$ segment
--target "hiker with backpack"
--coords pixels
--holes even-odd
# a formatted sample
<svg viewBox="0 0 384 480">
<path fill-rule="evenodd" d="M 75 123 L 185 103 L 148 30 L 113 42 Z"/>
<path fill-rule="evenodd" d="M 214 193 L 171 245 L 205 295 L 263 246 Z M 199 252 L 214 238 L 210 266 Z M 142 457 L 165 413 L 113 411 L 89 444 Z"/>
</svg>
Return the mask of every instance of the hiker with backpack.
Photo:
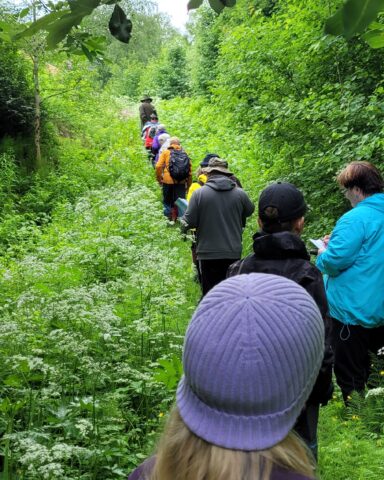
<svg viewBox="0 0 384 480">
<path fill-rule="evenodd" d="M 192 181 L 191 164 L 190 158 L 180 144 L 180 140 L 176 137 L 171 137 L 169 148 L 163 151 L 160 156 L 155 168 L 157 182 L 162 186 L 163 194 L 164 215 L 173 221 L 179 216 L 175 202 L 178 198 L 186 199 L 186 192 Z"/>
</svg>

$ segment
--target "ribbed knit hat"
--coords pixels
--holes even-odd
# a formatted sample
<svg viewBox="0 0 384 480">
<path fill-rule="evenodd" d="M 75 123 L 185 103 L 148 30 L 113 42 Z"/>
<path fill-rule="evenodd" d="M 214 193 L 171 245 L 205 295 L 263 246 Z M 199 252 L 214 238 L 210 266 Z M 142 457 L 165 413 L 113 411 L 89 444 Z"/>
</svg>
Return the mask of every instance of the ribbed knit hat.
<svg viewBox="0 0 384 480">
<path fill-rule="evenodd" d="M 259 198 L 258 208 L 259 212 L 259 218 L 264 221 L 271 219 L 265 215 L 265 210 L 269 207 L 274 207 L 277 209 L 278 213 L 277 221 L 283 222 L 300 218 L 305 214 L 307 207 L 302 193 L 298 190 L 296 186 L 287 182 L 278 182 L 269 186 L 263 190 Z"/>
<path fill-rule="evenodd" d="M 186 333 L 183 356 L 184 374 L 177 389 L 177 404 L 181 417 L 191 431 L 208 442 L 225 448 L 249 451 L 268 449 L 285 438 L 294 425 L 313 387 L 322 361 L 324 346 L 324 327 L 320 312 L 310 295 L 298 284 L 283 277 L 264 274 L 245 274 L 226 279 L 211 290 L 199 304 Z"/>
</svg>

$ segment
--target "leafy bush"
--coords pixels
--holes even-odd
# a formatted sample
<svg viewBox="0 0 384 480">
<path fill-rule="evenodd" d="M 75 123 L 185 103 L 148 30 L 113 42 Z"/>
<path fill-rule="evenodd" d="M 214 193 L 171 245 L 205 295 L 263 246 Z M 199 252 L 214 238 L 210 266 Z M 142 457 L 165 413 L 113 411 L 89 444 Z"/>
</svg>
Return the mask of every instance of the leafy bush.
<svg viewBox="0 0 384 480">
<path fill-rule="evenodd" d="M 21 57 L 14 48 L 2 42 L 0 44 L 0 82 L 1 86 L 0 95 L 0 139 L 6 135 L 29 135 L 33 127 L 33 95 L 26 62 Z"/>
</svg>

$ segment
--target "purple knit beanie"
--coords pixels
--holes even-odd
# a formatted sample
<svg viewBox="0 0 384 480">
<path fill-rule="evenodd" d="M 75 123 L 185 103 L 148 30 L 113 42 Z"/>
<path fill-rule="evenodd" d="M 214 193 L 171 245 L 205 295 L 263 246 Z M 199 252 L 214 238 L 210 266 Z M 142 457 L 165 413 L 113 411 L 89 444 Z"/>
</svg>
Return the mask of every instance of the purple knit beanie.
<svg viewBox="0 0 384 480">
<path fill-rule="evenodd" d="M 324 346 L 324 329 L 322 317 L 313 299 L 302 287 L 292 281 L 280 276 L 253 273 L 229 278 L 212 289 L 204 298 L 197 308 L 186 333 L 183 356 L 184 374 L 177 389 L 177 405 L 183 420 L 191 431 L 208 442 L 225 448 L 249 451 L 268 449 L 283 440 L 293 427 L 313 387 L 322 361 Z"/>
</svg>

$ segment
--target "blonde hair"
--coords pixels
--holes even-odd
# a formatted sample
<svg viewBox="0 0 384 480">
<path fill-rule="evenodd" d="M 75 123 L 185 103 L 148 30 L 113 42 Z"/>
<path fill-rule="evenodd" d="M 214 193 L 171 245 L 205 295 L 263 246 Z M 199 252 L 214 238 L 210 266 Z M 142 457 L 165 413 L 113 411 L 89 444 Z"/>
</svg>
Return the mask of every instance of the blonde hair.
<svg viewBox="0 0 384 480">
<path fill-rule="evenodd" d="M 274 465 L 314 479 L 314 463 L 310 453 L 301 441 L 294 433 L 290 433 L 287 437 L 278 444 L 269 449 L 261 451 L 243 451 L 226 449 L 209 443 L 193 434 L 187 427 L 181 418 L 178 409 L 174 408 L 170 415 L 165 431 L 160 439 L 154 467 L 148 480 L 270 480 Z"/>
</svg>

